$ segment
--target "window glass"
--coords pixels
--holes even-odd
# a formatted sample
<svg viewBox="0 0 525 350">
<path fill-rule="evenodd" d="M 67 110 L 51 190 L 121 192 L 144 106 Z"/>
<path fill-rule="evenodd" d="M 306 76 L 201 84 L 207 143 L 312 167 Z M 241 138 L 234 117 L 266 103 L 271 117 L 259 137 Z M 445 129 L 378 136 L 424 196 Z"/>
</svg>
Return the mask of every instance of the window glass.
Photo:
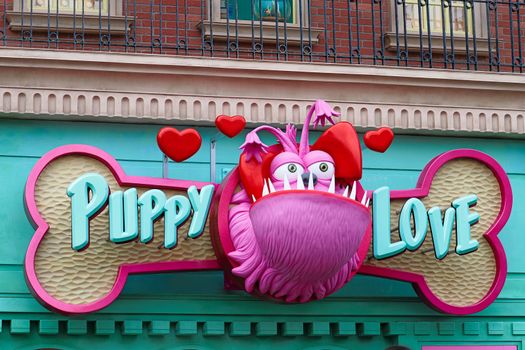
<svg viewBox="0 0 525 350">
<path fill-rule="evenodd" d="M 240 20 L 246 20 L 279 22 L 296 23 L 297 9 L 296 2 L 299 0 L 253 0 L 253 9 L 251 0 L 221 0 L 221 18 L 233 20 L 236 18 Z"/>
<path fill-rule="evenodd" d="M 470 36 L 472 34 L 472 24 L 473 8 L 468 5 L 463 1 L 454 1 L 446 2 L 447 6 L 442 6 L 441 1 L 435 0 L 428 1 L 428 14 L 427 11 L 427 6 L 420 6 L 417 0 L 405 0 L 405 12 L 406 28 L 407 32 L 419 32 L 421 26 L 421 32 L 428 32 L 428 28 L 430 23 L 430 32 L 437 34 L 445 32 L 450 33 L 452 28 L 454 34 L 464 35 L 467 27 Z M 421 21 L 418 19 L 421 14 Z"/>
<path fill-rule="evenodd" d="M 80 15 L 83 13 L 85 14 L 98 15 L 99 13 L 104 14 L 108 14 L 108 0 L 28 0 L 28 4 L 27 6 L 28 10 L 32 10 L 38 12 L 44 12 L 57 13 L 57 3 L 58 5 L 58 13 L 72 13 L 74 12 Z"/>
</svg>

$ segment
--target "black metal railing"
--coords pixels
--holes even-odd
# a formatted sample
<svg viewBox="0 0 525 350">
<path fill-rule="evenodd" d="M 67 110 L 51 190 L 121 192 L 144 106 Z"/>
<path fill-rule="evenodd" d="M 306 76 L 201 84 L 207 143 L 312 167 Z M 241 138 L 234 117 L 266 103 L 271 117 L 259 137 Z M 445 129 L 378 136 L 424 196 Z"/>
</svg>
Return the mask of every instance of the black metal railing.
<svg viewBox="0 0 525 350">
<path fill-rule="evenodd" d="M 524 72 L 525 2 L 510 0 L 248 0 L 0 0 L 2 19 L 0 31 L 0 45 L 6 47 L 23 47 L 74 50 L 89 50 L 266 60 L 361 64 L 512 72 Z"/>
</svg>

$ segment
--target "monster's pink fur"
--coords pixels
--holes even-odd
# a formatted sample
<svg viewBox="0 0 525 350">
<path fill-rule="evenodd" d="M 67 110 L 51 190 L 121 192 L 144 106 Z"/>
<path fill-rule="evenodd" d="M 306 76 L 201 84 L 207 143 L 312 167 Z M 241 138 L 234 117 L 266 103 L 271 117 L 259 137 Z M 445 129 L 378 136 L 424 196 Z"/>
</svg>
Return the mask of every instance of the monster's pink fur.
<svg viewBox="0 0 525 350">
<path fill-rule="evenodd" d="M 292 192 L 280 194 L 276 197 L 263 199 L 252 207 L 244 189 L 234 196 L 229 214 L 230 224 L 230 234 L 235 250 L 228 255 L 240 265 L 232 270 L 234 274 L 245 279 L 245 290 L 252 293 L 256 288 L 260 293 L 283 299 L 288 302 L 306 302 L 312 299 L 320 299 L 338 290 L 351 278 L 353 272 L 359 265 L 358 248 L 370 219 L 369 213 L 348 200 L 338 198 L 317 192 Z M 258 232 L 254 229 L 253 222 L 259 226 Z M 322 221 L 328 216 L 329 221 Z M 308 212 L 316 215 L 305 215 Z"/>
</svg>

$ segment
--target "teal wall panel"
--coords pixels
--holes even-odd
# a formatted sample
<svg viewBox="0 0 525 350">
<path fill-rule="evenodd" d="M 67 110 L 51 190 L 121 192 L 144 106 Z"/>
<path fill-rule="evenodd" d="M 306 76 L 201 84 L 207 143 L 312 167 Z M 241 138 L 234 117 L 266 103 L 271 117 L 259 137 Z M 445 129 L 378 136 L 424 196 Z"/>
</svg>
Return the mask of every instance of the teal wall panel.
<svg viewBox="0 0 525 350">
<path fill-rule="evenodd" d="M 404 343 L 416 348 L 424 344 L 488 342 L 517 345 L 520 350 L 523 325 L 520 316 L 525 314 L 525 258 L 523 240 L 525 208 L 525 142 L 520 140 L 398 135 L 386 155 L 363 150 L 364 172 L 363 185 L 371 189 L 385 185 L 397 190 L 413 187 L 422 168 L 435 156 L 450 149 L 471 148 L 482 150 L 498 160 L 509 174 L 514 193 L 514 210 L 507 225 L 500 235 L 507 254 L 509 273 L 505 287 L 497 301 L 478 315 L 460 318 L 439 314 L 422 303 L 409 284 L 370 276 L 357 276 L 341 290 L 325 300 L 301 305 L 285 305 L 259 300 L 240 291 L 224 291 L 222 272 L 217 271 L 156 274 L 130 277 L 121 297 L 110 307 L 95 314 L 71 318 L 51 313 L 37 303 L 28 290 L 23 277 L 23 261 L 26 249 L 33 232 L 23 209 L 23 193 L 25 181 L 33 165 L 46 152 L 63 144 L 84 143 L 98 147 L 114 156 L 128 174 L 161 177 L 162 155 L 156 144 L 156 133 L 162 126 L 103 123 L 0 120 L 0 194 L 9 204 L 0 206 L 0 320 L 0 349 L 35 349 L 34 345 L 71 349 L 113 349 L 115 344 L 131 349 L 162 348 L 228 349 L 232 348 L 267 349 L 269 336 L 275 349 L 342 349 L 355 348 L 382 349 L 387 345 Z M 169 177 L 206 181 L 210 180 L 209 151 L 210 139 L 217 138 L 217 179 L 221 179 L 237 163 L 242 137 L 230 140 L 217 134 L 216 128 L 199 128 L 203 138 L 203 146 L 197 154 L 183 164 L 169 163 Z M 272 137 L 264 136 L 263 141 L 269 144 L 274 143 Z"/>
</svg>

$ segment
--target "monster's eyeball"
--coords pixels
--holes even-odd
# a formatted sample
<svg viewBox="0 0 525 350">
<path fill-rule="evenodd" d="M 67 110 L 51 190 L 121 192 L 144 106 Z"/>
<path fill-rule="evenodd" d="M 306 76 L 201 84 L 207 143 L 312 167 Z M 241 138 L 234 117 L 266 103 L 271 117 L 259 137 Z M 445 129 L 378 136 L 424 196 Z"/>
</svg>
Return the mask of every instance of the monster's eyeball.
<svg viewBox="0 0 525 350">
<path fill-rule="evenodd" d="M 335 167 L 333 158 L 327 153 L 323 151 L 312 151 L 304 156 L 304 161 L 306 165 L 309 172 L 315 175 L 319 179 L 331 180 L 335 173 Z"/>
<path fill-rule="evenodd" d="M 271 176 L 273 180 L 284 180 L 285 176 L 288 179 L 296 179 L 301 176 L 304 172 L 304 168 L 301 164 L 297 163 L 286 163 L 281 165 L 276 169 L 272 172 L 272 176 Z"/>
<path fill-rule="evenodd" d="M 271 179 L 274 181 L 283 181 L 285 177 L 291 182 L 295 182 L 305 171 L 305 167 L 303 162 L 299 156 L 295 153 L 291 152 L 284 152 L 275 156 L 272 161 L 270 165 L 270 169 Z"/>
</svg>

